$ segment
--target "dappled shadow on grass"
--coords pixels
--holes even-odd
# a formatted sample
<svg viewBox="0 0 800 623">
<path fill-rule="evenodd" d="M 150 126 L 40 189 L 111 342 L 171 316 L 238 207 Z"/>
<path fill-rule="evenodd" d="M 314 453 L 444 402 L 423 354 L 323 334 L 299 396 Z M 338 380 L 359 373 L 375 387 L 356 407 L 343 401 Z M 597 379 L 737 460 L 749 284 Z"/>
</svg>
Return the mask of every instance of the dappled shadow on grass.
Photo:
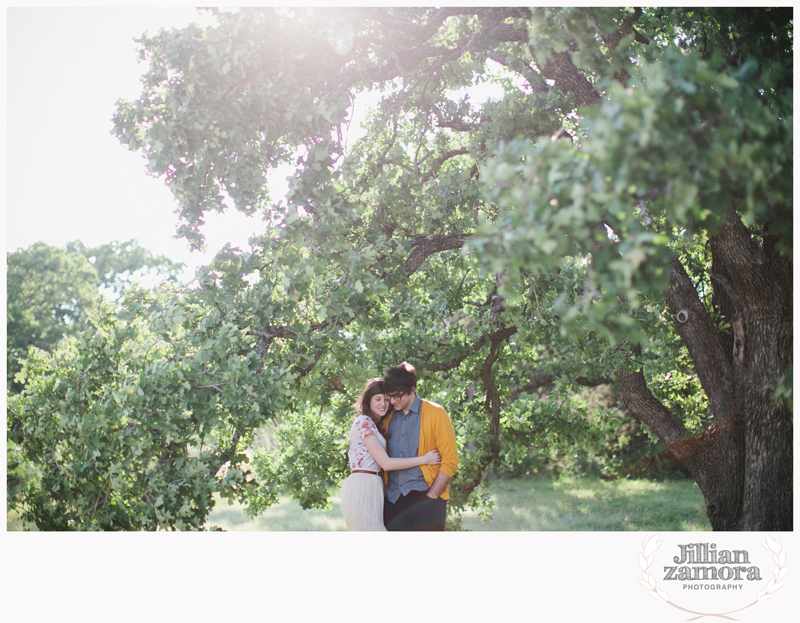
<svg viewBox="0 0 800 623">
<path fill-rule="evenodd" d="M 687 480 L 660 482 L 641 480 L 602 481 L 597 479 L 535 477 L 537 478 L 494 480 L 489 488 L 495 505 L 492 520 L 483 524 L 476 513 L 465 513 L 461 524 L 465 529 L 479 531 L 697 531 L 710 530 L 702 495 L 694 482 Z"/>
</svg>

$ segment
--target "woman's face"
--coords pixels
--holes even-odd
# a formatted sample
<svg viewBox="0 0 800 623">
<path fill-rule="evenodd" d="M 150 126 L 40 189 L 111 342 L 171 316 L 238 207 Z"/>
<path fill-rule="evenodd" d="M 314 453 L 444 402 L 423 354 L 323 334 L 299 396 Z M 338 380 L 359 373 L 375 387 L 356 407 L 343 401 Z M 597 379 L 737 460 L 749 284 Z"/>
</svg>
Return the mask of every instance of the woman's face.
<svg viewBox="0 0 800 623">
<path fill-rule="evenodd" d="M 377 417 L 381 418 L 386 415 L 390 405 L 388 397 L 385 394 L 381 393 L 372 396 L 369 404 L 371 412 Z"/>
</svg>

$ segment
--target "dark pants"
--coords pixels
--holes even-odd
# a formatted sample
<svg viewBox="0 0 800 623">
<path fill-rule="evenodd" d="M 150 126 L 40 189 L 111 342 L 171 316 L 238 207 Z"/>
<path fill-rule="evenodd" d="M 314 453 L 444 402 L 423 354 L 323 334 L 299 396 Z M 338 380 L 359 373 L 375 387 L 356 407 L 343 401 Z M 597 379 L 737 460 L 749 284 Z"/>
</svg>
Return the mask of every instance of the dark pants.
<svg viewBox="0 0 800 623">
<path fill-rule="evenodd" d="M 411 491 L 406 495 L 402 495 L 394 504 L 387 499 L 384 500 L 384 523 L 387 531 L 445 531 L 446 501 L 440 498 L 432 499 L 428 498 L 426 492 L 418 491 Z"/>
</svg>

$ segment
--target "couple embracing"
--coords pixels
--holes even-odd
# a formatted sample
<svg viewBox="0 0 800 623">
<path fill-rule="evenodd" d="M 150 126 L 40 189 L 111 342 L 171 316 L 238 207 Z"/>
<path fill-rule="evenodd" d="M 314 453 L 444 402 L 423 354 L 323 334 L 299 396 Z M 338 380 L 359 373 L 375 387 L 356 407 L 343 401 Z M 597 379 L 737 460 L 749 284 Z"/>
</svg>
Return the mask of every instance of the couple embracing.
<svg viewBox="0 0 800 623">
<path fill-rule="evenodd" d="M 458 462 L 454 429 L 446 412 L 441 406 L 423 399 L 416 393 L 417 377 L 414 367 L 406 362 L 388 369 L 384 378 L 370 379 L 356 403 L 357 415 L 350 430 L 349 465 L 351 472 L 342 485 L 341 505 L 348 530 L 357 531 L 443 531 L 445 527 L 446 507 L 449 496 L 449 482 L 456 470 Z"/>
</svg>

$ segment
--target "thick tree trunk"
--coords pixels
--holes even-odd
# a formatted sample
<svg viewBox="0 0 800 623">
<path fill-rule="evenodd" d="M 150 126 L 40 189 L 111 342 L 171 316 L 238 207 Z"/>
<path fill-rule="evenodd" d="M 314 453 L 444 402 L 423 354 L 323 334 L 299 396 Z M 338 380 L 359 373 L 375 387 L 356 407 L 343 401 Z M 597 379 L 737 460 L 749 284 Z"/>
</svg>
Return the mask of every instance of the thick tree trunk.
<svg viewBox="0 0 800 623">
<path fill-rule="evenodd" d="M 773 388 L 792 363 L 792 263 L 775 252 L 770 235 L 765 233 L 759 245 L 734 213 L 730 213 L 726 222 L 712 242 L 713 265 L 724 267 L 729 277 L 721 286 L 733 305 L 736 315 L 731 318 L 734 340 L 732 351 L 734 407 L 741 418 L 744 431 L 744 455 L 742 459 L 744 472 L 742 513 L 737 528 L 748 530 L 793 530 L 793 427 L 791 411 L 785 401 L 777 404 L 773 397 Z"/>
<path fill-rule="evenodd" d="M 758 239 L 750 234 L 733 211 L 711 242 L 713 297 L 714 306 L 731 327 L 718 332 L 682 265 L 675 259 L 670 266 L 670 287 L 665 295 L 677 329 L 694 362 L 696 372 L 709 399 L 715 422 L 698 439 L 689 436 L 682 423 L 651 394 L 641 373 L 621 373 L 619 384 L 628 407 L 664 441 L 692 474 L 705 498 L 709 519 L 714 530 L 793 530 L 793 427 L 791 410 L 785 401 L 775 402 L 773 388 L 792 363 L 792 266 L 790 260 L 777 254 L 768 232 Z"/>
</svg>

